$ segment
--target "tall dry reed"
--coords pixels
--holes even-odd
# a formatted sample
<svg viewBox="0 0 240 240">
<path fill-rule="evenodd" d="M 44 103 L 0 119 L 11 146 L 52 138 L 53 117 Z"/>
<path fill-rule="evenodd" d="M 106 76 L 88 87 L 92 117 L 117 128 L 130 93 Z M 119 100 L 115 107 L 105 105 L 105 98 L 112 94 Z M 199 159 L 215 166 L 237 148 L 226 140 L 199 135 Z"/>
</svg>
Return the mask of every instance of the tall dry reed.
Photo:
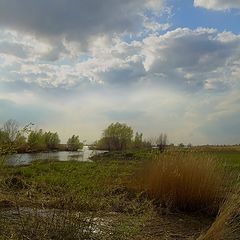
<svg viewBox="0 0 240 240">
<path fill-rule="evenodd" d="M 220 208 L 219 213 L 216 219 L 206 233 L 202 235 L 197 239 L 200 240 L 233 240 L 240 239 L 240 189 L 238 186 L 238 189 L 233 192 L 229 192 L 229 195 L 227 199 Z"/>
<path fill-rule="evenodd" d="M 146 165 L 138 178 L 137 187 L 140 191 L 145 191 L 151 199 L 154 199 L 161 204 L 172 209 L 176 209 L 184 211 L 206 211 L 210 213 L 217 213 L 220 203 L 224 197 L 224 189 L 226 178 L 223 169 L 218 165 L 216 160 L 210 156 L 202 154 L 201 155 L 187 152 L 188 153 L 182 153 L 168 153 L 156 155 L 152 161 Z"/>
</svg>

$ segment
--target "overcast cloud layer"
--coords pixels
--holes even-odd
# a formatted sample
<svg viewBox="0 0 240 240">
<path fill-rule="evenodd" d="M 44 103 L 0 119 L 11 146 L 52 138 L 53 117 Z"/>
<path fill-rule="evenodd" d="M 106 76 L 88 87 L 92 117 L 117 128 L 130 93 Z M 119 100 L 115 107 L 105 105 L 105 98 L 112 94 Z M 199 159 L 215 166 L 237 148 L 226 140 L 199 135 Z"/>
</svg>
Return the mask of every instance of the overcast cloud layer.
<svg viewBox="0 0 240 240">
<path fill-rule="evenodd" d="M 0 123 L 10 118 L 16 119 L 22 124 L 32 121 L 40 128 L 59 131 L 63 141 L 72 134 L 79 134 L 82 140 L 86 139 L 90 142 L 98 138 L 103 130 L 109 123 L 117 121 L 128 123 L 147 137 L 155 136 L 157 132 L 167 132 L 171 142 L 191 142 L 196 144 L 213 143 L 239 143 L 240 130 L 238 124 L 240 117 L 240 78 L 240 33 L 231 31 L 231 26 L 223 32 L 216 27 L 192 27 L 190 23 L 193 19 L 185 26 L 174 27 L 175 6 L 166 1 L 152 0 L 108 1 L 92 0 L 52 1 L 22 0 L 21 4 L 15 0 L 0 0 Z M 195 0 L 191 11 L 201 11 L 195 6 L 215 10 L 222 10 L 240 7 L 239 1 L 214 1 Z M 230 9 L 228 15 L 232 14 Z"/>
</svg>

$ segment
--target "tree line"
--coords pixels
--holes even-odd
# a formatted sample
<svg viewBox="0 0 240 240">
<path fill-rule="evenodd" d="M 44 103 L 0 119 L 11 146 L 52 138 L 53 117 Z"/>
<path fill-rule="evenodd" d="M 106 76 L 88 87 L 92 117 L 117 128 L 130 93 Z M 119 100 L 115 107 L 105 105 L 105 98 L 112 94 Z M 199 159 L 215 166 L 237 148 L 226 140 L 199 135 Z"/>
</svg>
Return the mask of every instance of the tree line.
<svg viewBox="0 0 240 240">
<path fill-rule="evenodd" d="M 67 144 L 60 144 L 61 142 L 59 136 L 57 132 L 50 132 L 52 131 L 44 132 L 42 129 L 38 130 L 31 130 L 31 123 L 26 126 L 22 129 L 20 129 L 18 124 L 15 120 L 11 120 L 6 121 L 0 129 L 0 153 L 3 154 L 11 152 L 16 152 L 20 153 L 29 152 L 36 152 L 60 150 L 64 150 L 75 151 L 83 148 L 83 144 L 80 140 L 78 135 L 74 135 L 68 139 Z"/>
<path fill-rule="evenodd" d="M 129 126 L 124 123 L 122 123 L 117 122 L 109 125 L 103 132 L 101 139 L 95 142 L 95 145 L 94 143 L 96 149 L 101 149 L 111 151 L 115 151 L 133 149 L 137 149 L 150 148 L 154 145 L 162 152 L 164 151 L 167 145 L 167 135 L 165 134 L 160 134 L 159 137 L 146 140 L 143 139 L 143 134 L 138 132 L 134 133 L 133 129 Z"/>
<path fill-rule="evenodd" d="M 75 151 L 83 148 L 83 144 L 80 140 L 78 135 L 74 135 L 68 139 L 67 144 L 61 144 L 61 142 L 58 133 L 49 131 L 48 132 L 41 130 L 32 130 L 31 127 L 33 124 L 31 123 L 21 129 L 19 127 L 15 120 L 9 120 L 3 124 L 2 128 L 0 128 L 0 154 L 6 153 L 13 149 L 14 151 L 19 153 L 30 152 L 55 151 L 67 150 L 70 151 Z M 112 123 L 104 130 L 101 138 L 93 144 L 95 149 L 101 150 L 116 151 L 122 151 L 130 149 L 139 149 L 150 148 L 154 146 L 162 152 L 164 151 L 167 145 L 167 135 L 161 133 L 158 137 L 147 140 L 143 139 L 143 134 L 138 132 L 134 133 L 133 128 L 124 123 L 115 122 L 117 123 Z"/>
</svg>

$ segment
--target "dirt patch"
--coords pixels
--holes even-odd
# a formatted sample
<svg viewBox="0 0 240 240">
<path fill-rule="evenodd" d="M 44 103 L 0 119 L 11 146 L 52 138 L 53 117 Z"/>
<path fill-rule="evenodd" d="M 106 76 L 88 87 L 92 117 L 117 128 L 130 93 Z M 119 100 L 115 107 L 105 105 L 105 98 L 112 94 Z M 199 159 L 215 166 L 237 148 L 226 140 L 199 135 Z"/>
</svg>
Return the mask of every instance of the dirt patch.
<svg viewBox="0 0 240 240">
<path fill-rule="evenodd" d="M 5 208 L 10 208 L 14 207 L 14 202 L 9 200 L 0 200 L 0 209 Z"/>
</svg>

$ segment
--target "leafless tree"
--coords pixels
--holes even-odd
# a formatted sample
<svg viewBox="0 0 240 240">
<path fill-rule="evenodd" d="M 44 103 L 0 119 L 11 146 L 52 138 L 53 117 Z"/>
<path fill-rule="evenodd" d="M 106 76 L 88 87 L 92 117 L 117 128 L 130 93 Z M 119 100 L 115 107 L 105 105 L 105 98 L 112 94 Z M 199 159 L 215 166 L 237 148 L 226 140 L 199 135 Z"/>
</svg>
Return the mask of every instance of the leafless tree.
<svg viewBox="0 0 240 240">
<path fill-rule="evenodd" d="M 162 133 L 161 133 L 157 139 L 156 141 L 156 145 L 157 145 L 160 151 L 160 152 L 164 152 L 165 148 L 166 150 L 167 142 L 167 135 Z"/>
<path fill-rule="evenodd" d="M 15 120 L 9 119 L 8 122 L 7 120 L 3 126 L 3 131 L 5 132 L 7 139 L 7 140 L 9 143 L 13 143 L 15 140 L 17 136 L 19 131 L 19 127 L 17 122 Z"/>
</svg>

